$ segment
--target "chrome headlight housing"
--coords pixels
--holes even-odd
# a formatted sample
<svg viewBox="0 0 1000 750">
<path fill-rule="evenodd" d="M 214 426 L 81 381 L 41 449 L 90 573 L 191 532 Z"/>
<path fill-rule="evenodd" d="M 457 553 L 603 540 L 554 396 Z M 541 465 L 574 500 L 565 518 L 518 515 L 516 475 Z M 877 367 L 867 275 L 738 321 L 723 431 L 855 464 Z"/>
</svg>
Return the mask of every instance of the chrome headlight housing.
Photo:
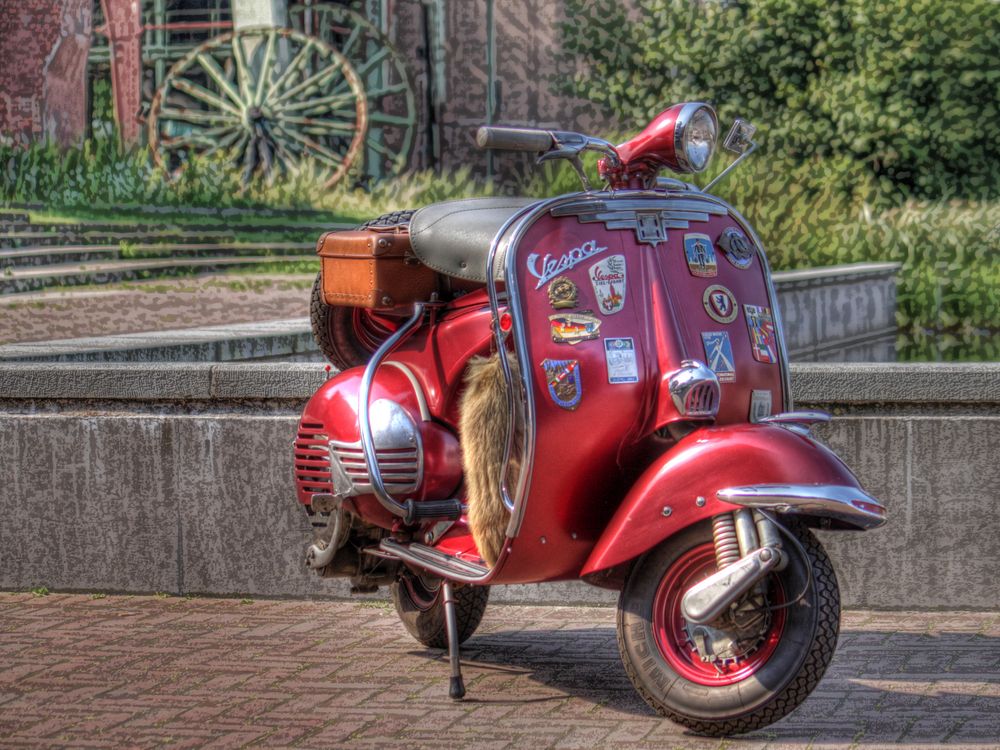
<svg viewBox="0 0 1000 750">
<path fill-rule="evenodd" d="M 713 108 L 706 104 L 698 102 L 691 102 L 684 105 L 677 116 L 674 132 L 674 148 L 676 161 L 681 172 L 696 173 L 703 171 L 708 165 L 715 151 L 718 135 L 718 123 L 717 116 Z"/>
</svg>

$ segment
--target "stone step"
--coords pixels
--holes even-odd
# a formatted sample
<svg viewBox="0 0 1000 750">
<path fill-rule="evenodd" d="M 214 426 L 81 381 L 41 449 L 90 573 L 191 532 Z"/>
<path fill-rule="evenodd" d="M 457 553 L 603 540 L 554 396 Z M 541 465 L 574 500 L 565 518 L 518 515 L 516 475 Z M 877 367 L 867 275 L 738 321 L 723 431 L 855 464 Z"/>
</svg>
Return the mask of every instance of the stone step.
<svg viewBox="0 0 1000 750">
<path fill-rule="evenodd" d="M 255 360 L 278 358 L 286 359 L 308 359 L 318 350 L 312 335 L 309 318 L 290 319 L 159 331 L 0 345 L 0 362 L 193 362 Z"/>
<path fill-rule="evenodd" d="M 93 244 L 116 244 L 122 242 L 138 243 L 159 242 L 181 243 L 235 241 L 236 237 L 258 235 L 284 237 L 295 237 L 314 241 L 322 233 L 343 227 L 339 225 L 280 227 L 202 227 L 180 228 L 173 227 L 143 230 L 127 227 L 111 228 L 107 227 L 99 228 L 88 227 L 80 230 L 41 230 L 37 224 L 29 228 L 8 231 L 0 226 L 0 248 Z"/>
<path fill-rule="evenodd" d="M 175 233 L 254 231 L 259 230 L 283 232 L 298 232 L 350 227 L 354 224 L 328 221 L 280 222 L 269 223 L 247 222 L 240 220 L 236 220 L 230 223 L 179 223 L 169 220 L 158 222 L 125 222 L 103 221 L 53 222 L 41 220 L 31 223 L 26 215 L 22 215 L 21 220 L 8 222 L 7 227 L 19 226 L 33 231 L 62 234 L 92 231 L 114 233 L 155 233 L 167 231 Z"/>
<path fill-rule="evenodd" d="M 30 220 L 29 216 L 26 212 L 4 210 L 0 210 L 0 229 L 8 225 L 28 225 Z"/>
<path fill-rule="evenodd" d="M 227 242 L 222 243 L 170 244 L 155 243 L 131 245 L 123 249 L 120 244 L 41 246 L 0 249 L 0 269 L 63 263 L 95 261 L 132 260 L 155 258 L 197 256 L 238 256 L 249 254 L 273 255 L 277 257 L 293 254 L 305 254 L 314 249 L 315 244 L 310 242 Z"/>
<path fill-rule="evenodd" d="M 139 279 L 215 272 L 282 261 L 289 262 L 316 262 L 315 255 L 287 255 L 279 256 L 211 257 L 207 258 L 162 258 L 62 264 L 22 268 L 5 268 L 0 276 L 0 294 L 13 294 L 35 291 L 54 286 L 75 286 L 85 284 L 101 284 Z"/>
</svg>

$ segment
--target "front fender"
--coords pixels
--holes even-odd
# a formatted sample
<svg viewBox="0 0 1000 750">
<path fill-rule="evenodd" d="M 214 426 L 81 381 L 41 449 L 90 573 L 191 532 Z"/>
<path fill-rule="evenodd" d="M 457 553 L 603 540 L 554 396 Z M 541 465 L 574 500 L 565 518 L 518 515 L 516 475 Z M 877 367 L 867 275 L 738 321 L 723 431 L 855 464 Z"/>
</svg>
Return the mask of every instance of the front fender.
<svg viewBox="0 0 1000 750">
<path fill-rule="evenodd" d="M 816 495 L 816 490 L 835 488 L 842 494 L 852 491 L 869 505 L 881 506 L 862 491 L 855 476 L 833 452 L 808 436 L 776 425 L 740 424 L 700 429 L 686 436 L 649 467 L 630 490 L 598 541 L 581 572 L 583 577 L 616 567 L 641 555 L 680 530 L 709 517 L 749 506 L 770 508 L 780 512 L 797 512 L 807 516 L 830 516 L 819 502 L 797 506 L 794 488 L 813 490 L 799 494 Z M 771 492 L 750 493 L 750 487 L 770 488 Z M 879 525 L 857 523 L 853 527 L 864 528 Z M 778 500 L 777 486 L 786 489 Z"/>
</svg>

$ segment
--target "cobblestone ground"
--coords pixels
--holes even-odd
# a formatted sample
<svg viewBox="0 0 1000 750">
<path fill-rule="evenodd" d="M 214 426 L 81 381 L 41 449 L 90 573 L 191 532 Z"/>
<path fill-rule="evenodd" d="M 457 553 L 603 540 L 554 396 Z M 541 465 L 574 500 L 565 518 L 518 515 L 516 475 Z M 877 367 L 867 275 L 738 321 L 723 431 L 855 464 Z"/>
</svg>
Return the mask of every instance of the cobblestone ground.
<svg viewBox="0 0 1000 750">
<path fill-rule="evenodd" d="M 603 748 L 608 747 L 673 748 L 938 747 L 999 747 L 1000 724 L 1000 614 L 847 612 L 839 652 L 821 685 L 798 711 L 767 730 L 728 741 L 700 739 L 653 715 L 631 687 L 620 664 L 615 641 L 614 610 L 601 608 L 493 606 L 462 653 L 469 697 L 458 704 L 447 699 L 447 663 L 441 651 L 423 649 L 406 634 L 390 607 L 382 603 L 229 600 L 0 593 L 0 747 L 283 747 Z"/>
<path fill-rule="evenodd" d="M 309 297 L 312 280 L 309 276 L 219 275 L 213 276 L 124 283 L 64 291 L 0 296 L 0 344 L 109 335 L 307 317 L 309 313 Z"/>
</svg>

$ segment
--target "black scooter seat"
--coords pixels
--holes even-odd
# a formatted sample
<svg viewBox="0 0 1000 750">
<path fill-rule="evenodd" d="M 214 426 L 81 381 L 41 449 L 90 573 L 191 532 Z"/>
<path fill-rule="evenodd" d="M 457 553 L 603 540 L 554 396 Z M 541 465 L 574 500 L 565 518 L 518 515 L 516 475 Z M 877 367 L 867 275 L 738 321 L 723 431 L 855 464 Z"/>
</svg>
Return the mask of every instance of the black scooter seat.
<svg viewBox="0 0 1000 750">
<path fill-rule="evenodd" d="M 417 210 L 410 220 L 409 231 L 413 251 L 425 266 L 452 277 L 482 283 L 487 282 L 486 265 L 493 238 L 505 222 L 522 208 L 534 202 L 531 198 L 504 197 L 466 199 L 434 204 Z"/>
</svg>

